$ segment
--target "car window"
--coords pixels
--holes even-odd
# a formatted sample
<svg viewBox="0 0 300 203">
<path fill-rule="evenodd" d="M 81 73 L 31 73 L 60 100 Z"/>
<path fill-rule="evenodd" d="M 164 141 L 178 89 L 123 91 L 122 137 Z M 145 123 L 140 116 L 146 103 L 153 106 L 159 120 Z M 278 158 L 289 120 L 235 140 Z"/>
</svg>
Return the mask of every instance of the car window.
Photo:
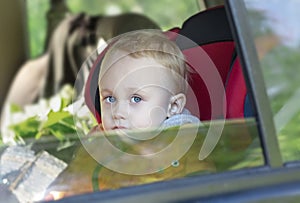
<svg viewBox="0 0 300 203">
<path fill-rule="evenodd" d="M 72 87 L 65 86 L 60 92 L 49 99 L 44 98 L 35 104 L 26 106 L 23 110 L 15 106 L 11 107 L 10 123 L 5 130 L 1 132 L 4 139 L 0 149 L 1 177 L 2 184 L 6 186 L 15 197 L 23 202 L 38 201 L 42 199 L 51 200 L 56 200 L 71 196 L 126 187 L 153 183 L 159 181 L 168 181 L 174 179 L 188 178 L 196 176 L 204 176 L 226 172 L 261 167 L 265 165 L 264 157 L 259 135 L 259 124 L 255 116 L 254 109 L 250 115 L 234 117 L 215 117 L 211 120 L 206 120 L 199 126 L 186 126 L 165 130 L 158 132 L 149 130 L 133 132 L 134 135 L 149 138 L 155 133 L 155 139 L 151 139 L 147 142 L 119 143 L 120 138 L 115 134 L 96 133 L 92 136 L 88 135 L 90 131 L 97 123 L 87 108 L 82 97 L 72 100 L 74 93 Z M 142 145 L 148 148 L 154 147 L 157 151 L 141 156 L 137 156 Z M 106 147 L 112 145 L 116 148 L 121 149 L 122 153 Z M 229 82 L 228 78 L 224 76 L 224 82 Z M 164 156 L 153 156 L 161 152 Z M 223 102 L 215 101 L 222 107 Z M 8 142 L 14 142 L 17 146 L 12 145 Z M 128 157 L 128 152 L 134 155 Z M 181 22 L 177 21 L 180 27 Z M 190 17 L 194 13 L 189 13 Z M 85 63 L 89 63 L 88 59 Z"/>
<path fill-rule="evenodd" d="M 217 121 L 204 123 L 204 127 L 193 126 L 181 128 L 170 129 L 157 134 L 156 138 L 146 142 L 134 144 L 119 142 L 120 138 L 113 134 L 103 136 L 103 134 L 93 134 L 92 138 L 84 135 L 79 139 L 77 134 L 65 135 L 70 145 L 66 147 L 66 141 L 59 142 L 51 137 L 46 138 L 33 142 L 30 149 L 22 147 L 9 147 L 3 150 L 1 157 L 1 163 L 4 167 L 2 179 L 16 195 L 18 199 L 30 200 L 34 197 L 50 200 L 57 200 L 76 195 L 92 193 L 92 192 L 112 190 L 164 181 L 169 181 L 174 179 L 191 178 L 197 176 L 206 176 L 225 172 L 258 167 L 265 165 L 257 129 L 257 125 L 254 119 L 227 121 L 222 131 L 222 135 L 214 147 L 204 144 L 209 129 L 217 129 L 224 124 Z M 146 146 L 147 150 L 156 149 L 156 153 L 143 156 L 138 154 L 142 146 Z M 7 174 L 17 163 L 21 165 L 30 165 L 12 174 Z M 153 131 L 139 131 L 136 136 L 153 136 Z M 28 179 L 18 179 L 21 172 L 27 175 Z M 43 182 L 38 182 L 44 175 Z M 206 141 L 215 141 L 213 138 Z M 207 149 L 208 153 L 203 154 Z M 116 148 L 111 148 L 111 144 Z M 36 185 L 41 186 L 36 189 Z M 108 137 L 109 142 L 105 141 Z M 49 186 L 45 186 L 51 182 Z"/>
<path fill-rule="evenodd" d="M 300 93 L 300 80 L 298 79 L 300 50 L 300 28 L 298 20 L 300 16 L 300 2 L 295 0 L 284 2 L 274 0 L 270 1 L 246 0 L 245 2 L 248 12 L 248 16 L 257 51 L 258 56 L 263 73 L 264 79 L 266 84 L 268 97 L 270 102 L 282 156 L 284 161 L 292 161 L 299 160 L 300 149 L 299 146 L 299 136 L 300 129 L 299 125 L 300 119 L 300 109 L 299 105 Z"/>
</svg>

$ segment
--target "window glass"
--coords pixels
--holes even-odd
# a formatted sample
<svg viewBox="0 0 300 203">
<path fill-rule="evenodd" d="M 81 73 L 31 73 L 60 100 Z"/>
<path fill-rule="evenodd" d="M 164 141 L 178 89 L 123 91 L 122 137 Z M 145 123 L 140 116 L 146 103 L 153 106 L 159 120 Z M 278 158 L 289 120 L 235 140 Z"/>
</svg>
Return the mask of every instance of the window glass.
<svg viewBox="0 0 300 203">
<path fill-rule="evenodd" d="M 299 124 L 300 120 L 300 108 L 299 104 L 300 98 L 300 81 L 297 74 L 300 70 L 299 62 L 300 54 L 300 28 L 298 20 L 300 16 L 300 2 L 296 0 L 285 1 L 273 0 L 269 1 L 249 0 L 245 0 L 251 27 L 255 41 L 257 51 L 264 77 L 267 89 L 267 93 L 270 101 L 274 119 L 275 126 L 277 131 L 279 143 L 284 161 L 290 161 L 299 160 L 300 150 L 300 138 L 299 136 L 300 128 Z"/>
<path fill-rule="evenodd" d="M 95 134 L 89 137 L 83 135 L 78 140 L 78 133 L 61 135 L 60 141 L 53 136 L 45 135 L 40 139 L 36 140 L 25 139 L 28 145 L 1 147 L 0 159 L 2 168 L 1 181 L 7 185 L 16 198 L 25 202 L 35 200 L 57 200 L 71 196 L 126 187 L 195 176 L 205 176 L 222 172 L 262 166 L 264 163 L 259 141 L 255 119 L 227 121 L 224 126 L 221 121 L 204 122 L 202 127 L 194 126 L 180 128 L 172 128 L 157 134 L 154 139 L 143 142 L 130 143 L 120 142 L 120 138 L 115 134 Z M 63 121 L 55 123 L 47 129 L 55 130 L 58 134 L 64 130 L 70 130 L 62 123 L 69 122 L 67 117 Z M 206 139 L 209 129 L 215 131 L 211 136 L 216 136 L 216 132 L 223 126 L 222 133 L 215 146 L 211 147 L 211 143 L 217 138 Z M 138 154 L 140 149 L 156 149 L 155 153 L 147 154 L 143 157 Z M 152 136 L 155 131 L 139 131 L 135 136 Z M 112 150 L 111 145 L 112 143 L 121 153 Z M 18 178 L 24 174 L 26 179 Z M 1 198 L 7 199 L 9 193 Z"/>
<path fill-rule="evenodd" d="M 44 200 L 56 200 L 75 195 L 120 188 L 200 175 L 214 174 L 223 172 L 263 166 L 264 160 L 258 134 L 258 124 L 254 117 L 238 116 L 234 118 L 225 119 L 223 108 L 227 104 L 222 101 L 224 94 L 223 89 L 213 93 L 220 93 L 219 99 L 211 102 L 217 104 L 217 115 L 211 120 L 204 120 L 201 125 L 189 125 L 162 130 L 158 132 L 154 130 L 133 131 L 130 135 L 145 138 L 128 142 L 121 142 L 124 138 L 115 133 L 108 133 L 98 132 L 93 135 L 89 134 L 97 124 L 92 114 L 87 107 L 83 97 L 75 99 L 74 88 L 66 84 L 59 92 L 48 99 L 42 98 L 37 103 L 25 106 L 23 110 L 17 106 L 11 106 L 9 121 L 1 135 L 3 139 L 0 146 L 1 184 L 10 190 L 10 193 L 20 201 L 25 202 Z M 84 1 L 74 1 L 67 1 L 69 9 L 75 12 L 87 11 L 92 15 L 100 13 L 111 14 L 118 12 L 137 11 L 144 13 L 157 22 L 165 29 L 181 26 L 183 21 L 197 12 L 195 1 L 162 1 L 158 4 L 154 1 L 105 1 L 105 6 L 97 7 L 102 1 L 89 1 L 91 4 L 80 4 Z M 221 79 L 219 72 L 215 72 L 220 82 L 229 83 L 227 75 Z M 214 80 L 207 79 L 210 85 L 215 87 Z M 90 66 L 92 59 L 85 61 L 84 65 Z M 121 150 L 115 151 L 107 146 L 111 146 Z M 230 64 L 235 54 L 230 54 Z M 164 10 L 174 4 L 167 12 Z M 129 152 L 134 156 L 128 156 Z"/>
</svg>

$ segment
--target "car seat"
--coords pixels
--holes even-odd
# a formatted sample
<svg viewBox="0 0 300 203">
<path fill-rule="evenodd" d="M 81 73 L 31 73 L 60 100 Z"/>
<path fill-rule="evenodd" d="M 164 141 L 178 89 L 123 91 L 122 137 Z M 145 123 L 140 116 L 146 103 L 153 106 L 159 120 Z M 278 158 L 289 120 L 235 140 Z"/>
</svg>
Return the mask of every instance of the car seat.
<svg viewBox="0 0 300 203">
<path fill-rule="evenodd" d="M 252 110 L 248 95 L 246 86 L 240 62 L 235 50 L 235 45 L 230 28 L 224 7 L 220 6 L 200 12 L 186 20 L 181 27 L 171 29 L 166 33 L 170 39 L 175 41 L 185 55 L 187 64 L 191 67 L 192 71 L 189 80 L 189 86 L 187 96 L 187 107 L 191 112 L 202 120 L 220 119 L 227 118 L 240 118 L 252 116 Z M 98 57 L 91 70 L 85 88 L 85 100 L 87 105 L 99 123 L 101 123 L 100 108 L 98 85 L 98 79 L 99 69 L 101 62 L 106 50 L 104 50 Z M 193 43 L 186 43 L 187 37 Z"/>
<path fill-rule="evenodd" d="M 183 52 L 188 62 L 196 72 L 191 74 L 191 78 L 189 82 L 191 88 L 189 93 L 193 92 L 197 98 L 198 105 L 194 105 L 194 102 L 190 103 L 188 101 L 187 107 L 195 114 L 199 113 L 200 120 L 206 120 L 222 118 L 240 118 L 253 116 L 253 109 L 247 91 L 242 69 L 239 58 L 236 52 L 235 45 L 229 24 L 226 12 L 223 6 L 219 6 L 199 13 L 186 20 L 181 28 L 174 31 L 179 34 L 177 38 L 173 36 L 172 37 L 176 42 Z M 212 64 L 207 60 L 201 60 L 203 54 L 199 49 L 203 50 L 211 60 Z M 195 43 L 186 43 L 182 39 L 182 35 L 192 40 Z M 213 68 L 217 70 L 218 74 L 213 71 Z"/>
</svg>

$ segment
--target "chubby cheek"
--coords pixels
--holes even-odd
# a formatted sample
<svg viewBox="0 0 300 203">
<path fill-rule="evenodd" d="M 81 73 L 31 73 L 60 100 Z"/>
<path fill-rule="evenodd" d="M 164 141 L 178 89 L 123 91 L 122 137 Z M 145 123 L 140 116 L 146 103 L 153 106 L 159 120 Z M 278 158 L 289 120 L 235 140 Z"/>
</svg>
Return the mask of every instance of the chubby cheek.
<svg viewBox="0 0 300 203">
<path fill-rule="evenodd" d="M 110 130 L 112 127 L 111 122 L 108 122 L 107 119 L 103 118 L 102 119 L 102 126 L 105 131 L 108 130 Z"/>
<path fill-rule="evenodd" d="M 140 110 L 140 113 L 135 113 L 130 115 L 131 119 L 131 124 L 132 128 L 137 129 L 142 129 L 155 127 L 159 127 L 161 124 L 166 118 L 167 114 L 166 109 L 160 106 L 155 106 L 157 107 L 148 108 Z"/>
<path fill-rule="evenodd" d="M 113 122 L 111 114 L 104 109 L 101 109 L 101 117 L 102 125 L 105 131 L 106 130 L 110 130 L 113 126 Z"/>
</svg>

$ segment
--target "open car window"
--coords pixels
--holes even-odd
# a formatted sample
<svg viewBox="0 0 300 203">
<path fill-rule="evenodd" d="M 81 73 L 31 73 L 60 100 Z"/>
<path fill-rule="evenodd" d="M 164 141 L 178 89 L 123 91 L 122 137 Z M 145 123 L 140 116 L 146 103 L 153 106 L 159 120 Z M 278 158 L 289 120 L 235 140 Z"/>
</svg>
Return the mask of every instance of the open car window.
<svg viewBox="0 0 300 203">
<path fill-rule="evenodd" d="M 211 177 L 232 172 L 242 173 L 247 170 L 263 168 L 270 163 L 265 158 L 264 141 L 261 141 L 262 125 L 254 98 L 258 95 L 244 95 L 243 99 L 250 109 L 243 106 L 237 117 L 231 103 L 231 107 L 221 101 L 214 101 L 218 106 L 232 111 L 221 109 L 215 117 L 203 119 L 203 125 L 198 126 L 193 125 L 174 128 L 158 132 L 154 131 L 144 131 L 132 132 L 133 136 L 150 137 L 149 142 L 140 141 L 127 143 L 122 141 L 118 135 L 113 133 L 109 134 L 98 132 L 92 136 L 88 135 L 90 129 L 98 123 L 85 104 L 83 94 L 79 97 L 70 102 L 67 98 L 53 99 L 51 104 L 59 103 L 60 107 L 45 113 L 47 117 L 43 122 L 37 122 L 34 115 L 20 125 L 16 123 L 11 128 L 18 132 L 18 136 L 24 135 L 23 140 L 25 144 L 16 147 L 5 145 L 1 148 L 1 176 L 3 185 L 20 201 L 59 200 L 66 201 L 76 195 L 88 195 L 94 193 L 103 193 L 132 187 L 149 185 L 157 183 L 166 184 L 173 180 L 192 180 L 196 177 Z M 140 147 L 156 149 L 155 153 L 139 155 Z M 225 93 L 229 84 L 234 85 L 226 74 L 222 82 Z M 227 62 L 232 66 L 240 61 L 235 61 L 237 55 L 233 55 Z M 247 79 L 244 93 L 250 92 L 251 80 Z M 43 100 L 34 111 L 39 112 L 44 104 Z M 231 91 L 225 95 L 229 98 L 234 95 Z M 83 65 L 91 66 L 88 59 Z M 207 52 L 213 50 L 204 45 Z M 263 58 L 270 54 L 268 49 Z M 277 111 L 272 108 L 275 113 L 281 108 L 280 104 Z M 233 69 L 226 70 L 231 74 Z M 73 103 L 66 107 L 66 103 Z M 95 52 L 96 56 L 102 53 Z M 185 52 L 190 54 L 190 49 Z M 153 132 L 156 136 L 153 140 Z M 67 89 L 68 94 L 71 89 Z"/>
</svg>

